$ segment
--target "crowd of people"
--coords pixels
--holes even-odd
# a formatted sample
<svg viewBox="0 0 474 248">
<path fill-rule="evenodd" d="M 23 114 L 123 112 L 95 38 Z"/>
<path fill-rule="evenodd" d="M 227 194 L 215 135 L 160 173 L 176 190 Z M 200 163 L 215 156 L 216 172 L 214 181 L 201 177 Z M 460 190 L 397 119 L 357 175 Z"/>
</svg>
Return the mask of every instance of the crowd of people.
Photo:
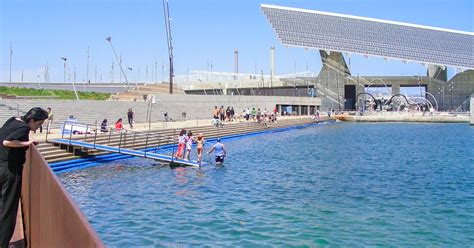
<svg viewBox="0 0 474 248">
<path fill-rule="evenodd" d="M 278 111 L 276 106 L 272 112 L 271 112 L 265 108 L 263 110 L 259 108 L 251 107 L 253 108 L 244 108 L 240 114 L 236 113 L 233 107 L 229 107 L 225 108 L 222 105 L 219 109 L 216 105 L 212 113 L 212 119 L 211 123 L 216 126 L 221 127 L 224 125 L 224 122 L 231 122 L 236 121 L 240 122 L 245 121 L 251 121 L 256 122 L 259 124 L 266 125 L 267 122 L 277 122 Z"/>
</svg>

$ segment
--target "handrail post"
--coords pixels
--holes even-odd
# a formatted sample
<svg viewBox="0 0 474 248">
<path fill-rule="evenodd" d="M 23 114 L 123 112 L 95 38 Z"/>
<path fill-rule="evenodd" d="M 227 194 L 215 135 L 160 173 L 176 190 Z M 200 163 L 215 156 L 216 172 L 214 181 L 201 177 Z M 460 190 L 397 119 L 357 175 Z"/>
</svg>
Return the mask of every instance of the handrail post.
<svg viewBox="0 0 474 248">
<path fill-rule="evenodd" d="M 48 136 L 49 130 L 48 132 L 49 128 L 49 121 L 48 123 L 46 132 L 45 141 L 48 142 Z"/>
<path fill-rule="evenodd" d="M 145 158 L 147 158 L 147 154 L 148 144 L 148 140 L 149 136 L 147 134 L 146 138 L 146 142 L 145 153 L 144 154 Z"/>
<path fill-rule="evenodd" d="M 109 131 L 109 136 L 107 145 L 110 146 L 111 137 L 113 129 L 111 127 Z"/>
<path fill-rule="evenodd" d="M 120 136 L 118 150 L 120 154 L 121 151 L 121 147 L 122 137 L 123 133 L 120 133 Z"/>
<path fill-rule="evenodd" d="M 123 147 L 126 148 L 127 147 L 126 140 L 127 142 L 126 136 L 127 138 L 127 132 L 123 132 L 125 133 L 122 133 L 124 138 L 124 142 Z"/>
<path fill-rule="evenodd" d="M 73 124 L 71 123 L 70 135 L 69 140 L 69 145 L 71 145 L 72 136 L 73 132 Z"/>
<path fill-rule="evenodd" d="M 97 119 L 95 122 L 95 128 L 94 143 L 94 150 L 96 148 L 96 144 L 97 132 L 98 128 L 97 130 Z"/>
<path fill-rule="evenodd" d="M 85 136 L 84 141 L 87 142 L 87 135 L 89 127 L 89 124 L 86 125 Z"/>
<path fill-rule="evenodd" d="M 62 132 L 61 139 L 64 139 L 64 130 L 66 122 L 66 120 L 63 124 L 62 128 Z"/>
<path fill-rule="evenodd" d="M 159 135 L 158 138 L 158 149 L 160 147 L 161 143 L 161 135 Z M 157 153 L 157 148 L 155 145 L 155 153 Z"/>
<path fill-rule="evenodd" d="M 173 161 L 175 154 L 175 147 L 173 139 L 174 141 L 176 134 L 176 129 L 173 129 L 173 135 L 172 139 L 170 143 L 172 144 L 172 153 L 171 158 L 172 156 L 172 161 Z"/>
<path fill-rule="evenodd" d="M 135 149 L 135 141 L 137 132 L 134 132 L 132 144 L 132 148 Z"/>
</svg>

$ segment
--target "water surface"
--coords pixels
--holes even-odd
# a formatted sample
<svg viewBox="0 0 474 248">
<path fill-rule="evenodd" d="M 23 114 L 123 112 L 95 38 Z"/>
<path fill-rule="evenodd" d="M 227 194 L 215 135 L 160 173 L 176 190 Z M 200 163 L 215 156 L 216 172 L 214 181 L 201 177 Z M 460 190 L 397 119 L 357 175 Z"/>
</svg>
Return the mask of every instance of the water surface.
<svg viewBox="0 0 474 248">
<path fill-rule="evenodd" d="M 107 246 L 251 246 L 387 246 L 474 246 L 474 127 L 464 124 L 378 124 L 336 123 L 297 130 L 249 137 L 243 139 L 224 141 L 229 153 L 224 167 L 205 166 L 201 169 L 160 167 L 153 161 L 137 158 L 108 163 L 97 167 L 60 174 L 61 180 Z"/>
</svg>

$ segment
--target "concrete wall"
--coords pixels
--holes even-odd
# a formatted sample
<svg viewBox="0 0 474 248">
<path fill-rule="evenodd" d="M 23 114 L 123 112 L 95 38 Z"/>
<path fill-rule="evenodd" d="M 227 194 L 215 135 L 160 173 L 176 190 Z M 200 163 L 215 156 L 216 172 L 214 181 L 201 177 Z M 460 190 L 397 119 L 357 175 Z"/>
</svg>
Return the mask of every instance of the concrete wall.
<svg viewBox="0 0 474 248">
<path fill-rule="evenodd" d="M 126 123 L 127 118 L 126 114 L 129 107 L 132 108 L 135 114 L 135 123 L 147 123 L 146 119 L 148 107 L 151 106 L 152 110 L 151 122 L 163 121 L 162 113 L 167 112 L 172 119 L 177 120 L 183 120 L 182 113 L 186 112 L 186 119 L 211 119 L 214 106 L 232 106 L 236 112 L 240 114 L 244 108 L 259 108 L 271 111 L 278 105 L 321 106 L 321 98 L 297 97 L 265 96 L 256 96 L 194 95 L 156 95 L 156 103 L 152 104 L 145 102 L 121 101 L 68 100 L 45 100 L 47 99 L 36 100 L 2 99 L 0 103 L 6 106 L 0 106 L 0 110 L 4 109 L 8 110 L 8 106 L 20 108 L 20 116 L 33 107 L 51 107 L 53 111 L 56 127 L 67 119 L 69 115 L 74 115 L 80 123 L 88 123 L 93 124 L 97 119 L 99 126 L 103 119 L 107 119 L 110 126 L 119 118 L 123 118 Z M 0 122 L 3 123 L 7 118 L 11 117 L 15 110 L 1 111 L 0 112 Z"/>
</svg>

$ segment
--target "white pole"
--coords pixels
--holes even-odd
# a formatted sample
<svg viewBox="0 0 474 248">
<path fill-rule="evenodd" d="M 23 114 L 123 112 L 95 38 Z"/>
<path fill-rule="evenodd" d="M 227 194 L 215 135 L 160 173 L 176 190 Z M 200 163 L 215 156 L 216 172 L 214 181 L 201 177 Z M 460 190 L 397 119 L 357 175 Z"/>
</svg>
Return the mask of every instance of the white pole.
<svg viewBox="0 0 474 248">
<path fill-rule="evenodd" d="M 74 91 L 76 98 L 76 100 L 80 100 L 79 99 L 75 85 L 76 78 L 76 74 L 75 65 L 74 67 L 74 79 L 72 83 Z"/>
</svg>

